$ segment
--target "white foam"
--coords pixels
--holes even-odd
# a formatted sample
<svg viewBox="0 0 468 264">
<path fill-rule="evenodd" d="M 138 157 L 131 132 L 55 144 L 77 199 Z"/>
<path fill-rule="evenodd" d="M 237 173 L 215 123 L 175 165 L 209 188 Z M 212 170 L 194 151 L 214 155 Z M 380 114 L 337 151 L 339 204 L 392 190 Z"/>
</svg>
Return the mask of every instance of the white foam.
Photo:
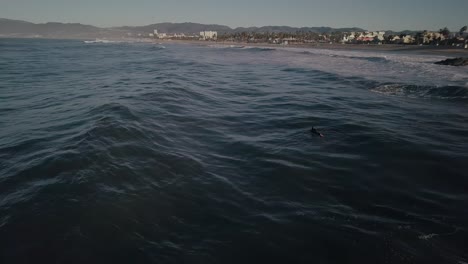
<svg viewBox="0 0 468 264">
<path fill-rule="evenodd" d="M 118 43 L 117 41 L 113 41 L 104 39 L 95 39 L 97 40 L 88 41 L 84 41 L 84 43 L 88 44 L 101 43 L 106 43 L 104 44 L 111 43 Z"/>
<path fill-rule="evenodd" d="M 270 64 L 287 65 L 292 67 L 313 69 L 336 74 L 346 77 L 358 77 L 383 83 L 396 83 L 412 85 L 437 87 L 446 86 L 468 86 L 468 72 L 465 67 L 455 67 L 433 64 L 448 57 L 442 56 L 399 52 L 379 51 L 336 50 L 305 48 L 289 48 L 291 47 L 278 48 L 266 46 L 246 46 L 241 49 L 273 49 L 276 51 L 267 54 L 263 53 L 254 54 L 252 53 L 238 53 L 226 56 L 218 59 L 219 53 L 209 59 L 215 60 L 221 59 L 233 62 L 252 64 Z M 215 48 L 232 49 L 229 45 L 211 45 L 210 47 Z"/>
<path fill-rule="evenodd" d="M 292 66 L 309 68 L 334 73 L 345 76 L 361 77 L 382 82 L 399 82 L 411 84 L 438 86 L 455 85 L 462 86 L 467 84 L 468 76 L 468 71 L 463 67 L 454 67 L 439 65 L 435 65 L 434 62 L 447 58 L 442 56 L 380 52 L 358 51 L 331 50 L 321 49 L 287 49 L 280 49 L 275 53 L 269 55 L 269 59 L 276 62 L 285 62 Z"/>
<path fill-rule="evenodd" d="M 419 236 L 419 239 L 424 240 L 428 240 L 434 238 L 436 236 L 438 236 L 438 234 L 431 233 L 433 234 L 423 235 Z"/>
</svg>

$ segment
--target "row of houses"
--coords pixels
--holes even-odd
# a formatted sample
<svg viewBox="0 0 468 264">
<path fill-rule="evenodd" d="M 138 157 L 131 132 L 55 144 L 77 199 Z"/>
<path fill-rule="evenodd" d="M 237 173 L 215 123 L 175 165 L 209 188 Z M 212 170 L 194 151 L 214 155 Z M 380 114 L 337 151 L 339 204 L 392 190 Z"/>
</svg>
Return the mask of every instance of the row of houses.
<svg viewBox="0 0 468 264">
<path fill-rule="evenodd" d="M 134 36 L 141 37 L 149 38 L 166 39 L 186 39 L 205 40 L 216 40 L 219 34 L 215 31 L 202 31 L 199 35 L 195 34 L 175 33 L 161 33 L 156 29 L 151 33 L 144 34 L 140 33 L 139 33 Z M 132 37 L 134 35 L 131 33 L 127 33 L 128 37 Z"/>
<path fill-rule="evenodd" d="M 215 31 L 203 31 L 201 32 L 200 33 L 200 40 L 216 40 L 218 35 L 219 34 Z"/>
<path fill-rule="evenodd" d="M 397 35 L 387 34 L 383 31 L 349 32 L 345 33 L 337 32 L 333 32 L 329 34 L 321 34 L 310 32 L 280 33 L 262 32 L 244 32 L 218 35 L 217 31 L 202 31 L 198 34 L 191 34 L 178 33 L 172 34 L 164 33 L 160 33 L 155 29 L 153 33 L 146 34 L 144 37 L 163 39 L 175 39 L 196 40 L 231 41 L 279 44 L 287 45 L 291 44 L 318 43 L 353 43 L 358 44 L 362 43 L 385 44 L 419 44 L 442 45 L 453 45 L 468 48 L 468 33 L 462 31 L 459 33 L 435 32 L 427 31 L 410 34 L 401 34 Z"/>
<path fill-rule="evenodd" d="M 397 44 L 412 44 L 416 42 L 416 38 L 414 36 L 410 35 L 405 35 L 404 34 L 400 35 L 393 36 L 388 40 L 392 43 Z"/>
<path fill-rule="evenodd" d="M 468 44 L 468 33 L 458 34 L 453 34 L 445 35 L 439 32 L 426 31 L 415 34 L 386 35 L 386 32 L 382 31 L 376 31 L 372 32 L 354 32 L 344 33 L 341 43 L 373 43 L 380 44 L 384 43 L 397 44 L 440 44 L 447 40 L 451 40 L 452 44 L 457 45 L 464 45 Z"/>
<path fill-rule="evenodd" d="M 384 37 L 385 33 L 384 31 L 377 31 L 373 32 L 354 32 L 346 33 L 344 34 L 342 42 L 346 43 L 361 42 L 368 42 L 375 41 L 380 42 L 384 41 Z"/>
<path fill-rule="evenodd" d="M 155 28 L 154 32 L 149 34 L 149 38 L 150 37 L 161 39 L 182 39 L 191 38 L 195 38 L 198 36 L 194 35 L 187 35 L 183 33 L 175 33 L 171 34 L 167 33 L 159 33 Z"/>
<path fill-rule="evenodd" d="M 139 34 L 136 36 L 141 37 L 145 37 L 163 39 L 189 39 L 210 40 L 216 40 L 218 35 L 219 34 L 215 31 L 203 31 L 198 35 L 194 34 L 190 35 L 191 34 L 177 33 L 161 33 L 156 29 L 154 29 L 153 33 L 150 33 L 146 35 Z"/>
</svg>

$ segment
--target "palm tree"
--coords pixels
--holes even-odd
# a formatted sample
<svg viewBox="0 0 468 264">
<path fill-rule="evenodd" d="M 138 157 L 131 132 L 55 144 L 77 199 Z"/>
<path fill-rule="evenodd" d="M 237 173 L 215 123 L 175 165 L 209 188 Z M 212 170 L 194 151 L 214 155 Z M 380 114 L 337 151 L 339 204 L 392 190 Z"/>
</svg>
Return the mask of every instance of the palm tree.
<svg viewBox="0 0 468 264">
<path fill-rule="evenodd" d="M 467 31 L 468 27 L 466 26 L 465 26 L 461 28 L 459 32 L 460 35 L 464 35 L 462 34 Z"/>
<path fill-rule="evenodd" d="M 416 40 L 418 45 L 423 44 L 424 42 L 424 36 L 426 33 L 426 31 L 422 32 L 417 32 L 416 35 Z"/>
<path fill-rule="evenodd" d="M 447 27 L 443 27 L 445 28 L 439 30 L 439 34 L 440 33 L 445 37 L 447 38 L 450 33 L 449 29 Z"/>
</svg>

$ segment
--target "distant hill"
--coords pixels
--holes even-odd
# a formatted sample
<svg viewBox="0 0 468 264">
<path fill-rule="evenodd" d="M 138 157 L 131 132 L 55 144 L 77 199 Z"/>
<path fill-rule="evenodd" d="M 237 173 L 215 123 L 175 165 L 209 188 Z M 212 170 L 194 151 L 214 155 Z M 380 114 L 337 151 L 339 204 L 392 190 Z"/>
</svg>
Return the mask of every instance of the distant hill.
<svg viewBox="0 0 468 264">
<path fill-rule="evenodd" d="M 338 32 L 361 31 L 365 31 L 360 28 L 341 28 L 319 27 L 302 27 L 276 26 L 252 27 L 239 27 L 233 29 L 227 26 L 213 24 L 205 25 L 207 24 L 189 23 L 159 23 L 145 26 L 131 27 L 120 27 L 115 29 L 130 31 L 134 33 L 146 33 L 151 32 L 155 29 L 163 33 L 176 33 L 197 34 L 201 31 L 216 31 L 220 34 L 227 33 L 254 32 L 256 33 L 267 32 L 273 32 L 277 33 L 281 32 L 286 33 L 291 33 L 299 31 L 322 33 Z"/>
<path fill-rule="evenodd" d="M 386 33 L 388 35 L 403 35 L 401 34 L 408 35 L 414 35 L 419 32 L 423 32 L 423 30 L 417 31 L 409 30 L 397 31 L 387 30 Z"/>
<path fill-rule="evenodd" d="M 14 20 L 4 19 L 0 18 L 0 34 L 6 34 L 4 35 L 13 34 L 28 34 L 29 32 L 33 32 L 37 30 L 35 24 L 28 22 L 24 21 Z"/>
<path fill-rule="evenodd" d="M 227 26 L 212 24 L 186 23 L 161 23 L 142 26 L 128 26 L 108 28 L 101 28 L 93 26 L 76 23 L 61 23 L 53 22 L 38 24 L 18 20 L 4 19 L 0 18 L 0 36 L 7 37 L 33 37 L 56 38 L 76 38 L 80 39 L 89 38 L 118 38 L 127 36 L 129 34 L 147 34 L 151 33 L 156 29 L 161 33 L 174 33 L 197 34 L 201 31 L 216 31 L 220 34 L 226 33 L 245 32 L 279 32 L 290 33 L 298 31 L 302 31 L 320 33 L 326 33 L 339 31 L 343 32 L 352 31 L 363 31 L 363 29 L 357 28 L 341 28 L 319 27 L 302 27 L 276 26 L 254 27 L 245 28 L 241 27 L 233 29 Z"/>
<path fill-rule="evenodd" d="M 231 32 L 232 30 L 230 27 L 221 25 L 212 24 L 208 25 L 204 24 L 185 22 L 187 23 L 162 23 L 154 24 L 143 26 L 139 26 L 129 27 L 129 26 L 113 28 L 122 31 L 127 31 L 131 33 L 150 33 L 157 29 L 161 33 L 177 33 L 194 34 L 198 34 L 202 31 L 217 31 L 220 33 Z"/>
<path fill-rule="evenodd" d="M 87 25 L 76 23 L 60 23 L 52 22 L 41 24 L 36 24 L 24 21 L 5 19 L 0 19 L 0 36 L 13 37 L 34 37 L 57 38 L 86 38 L 109 37 L 117 37 L 119 32 Z"/>
<path fill-rule="evenodd" d="M 366 31 L 363 29 L 354 27 L 352 28 L 342 28 L 320 27 L 300 27 L 278 26 L 265 26 L 263 27 L 250 27 L 246 28 L 240 27 L 232 30 L 235 32 L 253 32 L 258 33 L 267 32 L 280 33 L 278 32 L 287 33 L 291 33 L 299 31 L 306 32 L 322 33 L 339 32 Z"/>
</svg>

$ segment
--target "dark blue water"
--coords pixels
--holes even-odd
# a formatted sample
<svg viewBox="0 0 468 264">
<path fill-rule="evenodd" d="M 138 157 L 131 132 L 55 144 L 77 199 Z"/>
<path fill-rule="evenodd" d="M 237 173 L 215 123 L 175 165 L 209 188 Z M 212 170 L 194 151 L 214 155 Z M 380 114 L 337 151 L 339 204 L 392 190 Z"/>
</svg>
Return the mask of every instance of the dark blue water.
<svg viewBox="0 0 468 264">
<path fill-rule="evenodd" d="M 363 52 L 314 50 L 310 51 L 185 45 L 178 44 L 98 43 L 87 44 L 77 41 L 0 39 L 0 263 L 458 263 L 468 263 L 468 70 L 431 64 L 439 57 Z M 313 125 L 326 136 L 321 138 L 308 132 Z"/>
</svg>

